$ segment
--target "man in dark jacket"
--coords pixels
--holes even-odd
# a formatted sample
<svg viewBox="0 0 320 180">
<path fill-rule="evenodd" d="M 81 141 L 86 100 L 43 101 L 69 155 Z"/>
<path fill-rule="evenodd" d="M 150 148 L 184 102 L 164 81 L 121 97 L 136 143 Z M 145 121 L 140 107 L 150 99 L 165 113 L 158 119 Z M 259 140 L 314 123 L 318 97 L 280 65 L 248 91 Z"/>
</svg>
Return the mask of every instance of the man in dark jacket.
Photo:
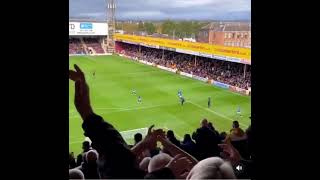
<svg viewBox="0 0 320 180">
<path fill-rule="evenodd" d="M 172 130 L 168 130 L 167 132 L 167 136 L 166 134 L 168 140 L 172 142 L 172 143 L 178 147 L 182 146 L 181 145 L 179 140 L 177 140 L 177 138 L 175 136 L 174 132 Z"/>
<path fill-rule="evenodd" d="M 195 156 L 196 151 L 195 153 L 196 144 L 192 141 L 190 134 L 185 134 L 184 137 L 183 142 L 182 140 L 181 148 L 188 153 L 194 156 Z"/>
<path fill-rule="evenodd" d="M 193 139 L 195 140 L 196 144 L 196 148 L 197 154 L 196 156 L 198 160 L 202 160 L 206 158 L 215 156 L 219 156 L 220 152 L 218 145 L 220 142 L 220 137 L 215 134 L 208 126 L 207 120 L 205 118 L 201 123 L 202 127 L 198 128 L 193 134 Z"/>
</svg>

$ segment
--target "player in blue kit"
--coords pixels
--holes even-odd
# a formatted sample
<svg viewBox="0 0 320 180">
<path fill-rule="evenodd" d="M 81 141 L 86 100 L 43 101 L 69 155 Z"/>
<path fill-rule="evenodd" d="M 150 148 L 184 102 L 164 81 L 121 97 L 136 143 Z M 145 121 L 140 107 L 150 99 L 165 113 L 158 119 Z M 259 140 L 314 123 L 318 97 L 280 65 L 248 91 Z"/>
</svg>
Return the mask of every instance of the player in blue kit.
<svg viewBox="0 0 320 180">
<path fill-rule="evenodd" d="M 212 107 L 211 106 L 211 97 L 209 97 L 208 100 L 208 108 Z"/>
<path fill-rule="evenodd" d="M 241 118 L 242 117 L 241 112 L 240 106 L 238 106 L 237 113 L 238 118 Z"/>
<path fill-rule="evenodd" d="M 185 102 L 185 100 L 183 96 L 182 97 L 181 95 L 180 100 L 182 107 Z"/>
<path fill-rule="evenodd" d="M 182 96 L 182 92 L 179 88 L 178 93 L 178 97 L 181 98 Z"/>
<path fill-rule="evenodd" d="M 239 105 L 238 107 L 237 112 L 237 114 L 241 114 L 241 110 Z"/>
</svg>

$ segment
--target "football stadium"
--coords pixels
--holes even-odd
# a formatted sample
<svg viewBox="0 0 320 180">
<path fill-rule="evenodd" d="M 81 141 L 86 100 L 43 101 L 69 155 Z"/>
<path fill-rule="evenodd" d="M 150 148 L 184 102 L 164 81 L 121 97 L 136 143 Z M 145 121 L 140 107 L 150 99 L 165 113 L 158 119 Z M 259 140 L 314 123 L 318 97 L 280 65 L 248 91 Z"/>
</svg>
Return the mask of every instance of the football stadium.
<svg viewBox="0 0 320 180">
<path fill-rule="evenodd" d="M 75 63 L 81 70 L 85 77 L 85 81 L 89 89 L 90 104 L 94 113 L 99 116 L 119 133 L 129 148 L 134 148 L 137 143 L 148 136 L 148 128 L 153 124 L 155 129 L 161 129 L 169 142 L 180 150 L 184 151 L 198 161 L 214 156 L 219 156 L 222 151 L 208 153 L 204 151 L 228 140 L 240 153 L 242 158 L 250 159 L 248 148 L 248 137 L 247 132 L 251 124 L 251 49 L 247 48 L 216 45 L 196 42 L 190 42 L 173 39 L 148 36 L 115 33 L 115 28 L 112 21 L 98 21 L 87 19 L 69 19 L 69 68 L 73 71 L 79 71 L 74 67 Z M 95 132 L 85 132 L 84 127 L 88 128 L 76 107 L 75 97 L 77 88 L 74 81 L 69 79 L 69 150 L 74 158 L 79 162 L 79 157 L 84 151 L 85 142 L 89 142 L 89 147 L 95 140 Z M 211 141 L 203 142 L 201 138 L 203 134 L 202 128 L 208 128 L 219 143 L 210 146 Z M 129 178 L 125 175 L 120 175 L 116 175 L 104 177 L 120 178 Z M 193 149 L 186 145 L 188 140 L 195 144 Z M 150 149 L 149 153 L 151 158 L 157 154 Z M 158 149 L 167 146 L 163 144 L 158 145 Z M 239 166 L 233 166 L 234 171 L 239 170 Z M 107 8 L 116 8 L 112 4 Z M 109 145 L 117 147 L 117 143 Z M 237 178 L 242 177 L 236 173 Z"/>
</svg>

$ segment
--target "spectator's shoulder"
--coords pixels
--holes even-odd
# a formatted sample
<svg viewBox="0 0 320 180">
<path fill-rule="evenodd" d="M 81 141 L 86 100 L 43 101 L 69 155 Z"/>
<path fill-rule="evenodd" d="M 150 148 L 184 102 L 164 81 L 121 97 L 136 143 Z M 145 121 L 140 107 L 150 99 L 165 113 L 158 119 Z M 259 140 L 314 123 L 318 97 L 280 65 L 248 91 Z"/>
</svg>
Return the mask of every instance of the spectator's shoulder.
<svg viewBox="0 0 320 180">
<path fill-rule="evenodd" d="M 82 125 L 83 128 L 87 128 L 98 125 L 104 122 L 103 118 L 100 116 L 93 113 L 89 115 L 84 121 Z"/>
</svg>

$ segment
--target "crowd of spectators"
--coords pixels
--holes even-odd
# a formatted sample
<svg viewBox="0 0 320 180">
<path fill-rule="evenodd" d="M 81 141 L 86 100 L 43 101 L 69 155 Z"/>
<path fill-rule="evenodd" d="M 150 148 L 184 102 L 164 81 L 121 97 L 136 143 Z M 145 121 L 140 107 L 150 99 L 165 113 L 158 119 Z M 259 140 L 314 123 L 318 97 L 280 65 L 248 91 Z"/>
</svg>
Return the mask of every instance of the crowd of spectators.
<svg viewBox="0 0 320 180">
<path fill-rule="evenodd" d="M 69 70 L 69 78 L 75 82 L 75 98 L 74 103 L 83 121 L 82 127 L 86 135 L 91 141 L 85 141 L 82 146 L 83 151 L 76 159 L 73 153 L 70 153 L 69 164 L 70 169 L 69 172 L 70 179 L 144 179 L 223 179 L 252 178 L 251 168 L 252 164 L 251 159 L 253 155 L 251 150 L 251 129 L 250 127 L 245 131 L 241 129 L 239 122 L 234 121 L 229 133 L 223 132 L 219 133 L 214 126 L 214 122 L 210 122 L 206 119 L 201 120 L 200 125 L 192 134 L 185 134 L 184 139 L 181 141 L 176 138 L 173 129 L 166 132 L 162 129 L 155 129 L 153 124 L 148 130 L 148 134 L 144 137 L 138 133 L 134 135 L 135 143 L 129 146 L 118 131 L 105 119 L 94 113 L 90 103 L 89 88 L 86 82 L 84 74 L 79 67 L 75 64 L 75 71 Z M 237 167 L 241 166 L 241 171 Z M 162 143 L 160 147 L 158 143 Z"/>
<path fill-rule="evenodd" d="M 92 49 L 98 54 L 104 54 L 105 52 L 102 47 L 101 42 L 100 44 L 99 39 L 95 38 L 82 38 L 84 43 L 85 43 L 86 47 L 85 49 L 85 47 L 82 43 L 80 39 L 81 38 L 69 38 L 69 54 L 85 54 L 87 49 L 87 51 L 90 55 L 91 54 L 93 53 Z"/>
<path fill-rule="evenodd" d="M 87 47 L 89 47 L 93 48 L 96 53 L 99 54 L 103 54 L 105 53 L 102 47 L 100 41 L 99 43 L 99 39 L 95 38 L 83 38 L 83 40 Z"/>
<path fill-rule="evenodd" d="M 141 46 L 139 54 L 139 46 L 125 43 L 119 43 L 123 50 L 118 53 L 123 53 L 129 56 L 137 58 L 160 65 L 165 66 L 171 68 L 176 68 L 181 71 L 187 73 L 214 80 L 244 89 L 248 89 L 251 85 L 251 66 L 247 65 L 245 71 L 245 65 L 243 64 L 232 62 L 197 56 L 195 61 L 195 55 L 184 54 L 176 52 L 146 47 Z"/>
<path fill-rule="evenodd" d="M 85 51 L 83 45 L 81 43 L 80 39 L 76 38 L 69 38 L 69 54 L 85 54 Z"/>
</svg>

